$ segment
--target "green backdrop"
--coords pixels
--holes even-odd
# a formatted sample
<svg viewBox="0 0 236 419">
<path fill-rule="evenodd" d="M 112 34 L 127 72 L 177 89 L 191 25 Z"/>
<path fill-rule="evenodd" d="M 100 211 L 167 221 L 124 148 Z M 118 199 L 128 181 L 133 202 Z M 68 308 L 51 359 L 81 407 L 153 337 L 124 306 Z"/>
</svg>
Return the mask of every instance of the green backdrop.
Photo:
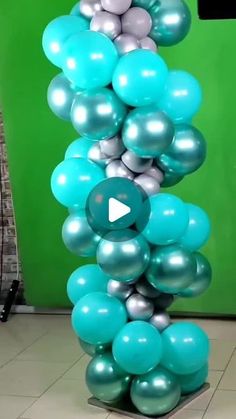
<svg viewBox="0 0 236 419">
<path fill-rule="evenodd" d="M 3 111 L 16 215 L 19 244 L 25 282 L 27 303 L 39 306 L 68 306 L 65 287 L 68 276 L 79 264 L 85 262 L 70 255 L 65 249 L 61 240 L 61 226 L 66 216 L 66 211 L 60 207 L 50 194 L 49 181 L 52 170 L 63 157 L 67 145 L 76 138 L 76 134 L 69 124 L 59 121 L 48 109 L 46 101 L 46 92 L 50 79 L 58 72 L 44 57 L 41 48 L 41 37 L 44 27 L 52 18 L 68 12 L 73 4 L 71 0 L 65 0 L 32 2 L 32 0 L 12 1 L 2 0 L 0 6 L 0 98 Z M 204 132 L 209 144 L 208 161 L 199 172 L 189 177 L 172 191 L 186 200 L 200 205 L 209 213 L 213 224 L 212 237 L 205 251 L 213 265 L 214 275 L 212 287 L 204 296 L 194 300 L 179 300 L 174 309 L 195 312 L 236 314 L 235 247 L 236 225 L 235 219 L 236 209 L 236 140 L 236 113 L 235 109 L 236 87 L 235 77 L 236 71 L 235 43 L 236 31 L 236 21 L 199 21 L 197 15 L 196 0 L 189 1 L 193 14 L 193 25 L 191 33 L 185 41 L 176 47 L 161 50 L 161 54 L 165 57 L 170 68 L 181 68 L 191 72 L 200 80 L 204 91 L 204 102 L 195 124 Z"/>
</svg>

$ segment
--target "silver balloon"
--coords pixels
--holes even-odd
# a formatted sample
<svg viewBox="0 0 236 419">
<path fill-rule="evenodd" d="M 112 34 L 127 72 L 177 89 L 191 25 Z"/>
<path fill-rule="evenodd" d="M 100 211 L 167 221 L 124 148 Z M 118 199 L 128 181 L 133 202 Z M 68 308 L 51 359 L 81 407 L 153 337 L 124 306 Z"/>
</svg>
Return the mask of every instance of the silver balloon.
<svg viewBox="0 0 236 419">
<path fill-rule="evenodd" d="M 100 11 L 95 14 L 92 19 L 90 25 L 90 30 L 103 33 L 104 34 L 108 37 L 113 40 L 114 39 L 121 33 L 121 21 L 119 17 L 118 16 L 108 12 L 104 11 Z"/>
<path fill-rule="evenodd" d="M 145 9 L 138 7 L 132 7 L 123 15 L 121 20 L 122 24 L 122 31 L 123 33 L 127 33 L 133 35 L 138 39 L 142 39 L 149 35 L 150 32 L 152 27 L 152 19 L 150 15 Z"/>
<path fill-rule="evenodd" d="M 118 51 L 119 55 L 124 55 L 132 51 L 140 48 L 140 44 L 137 38 L 134 36 L 130 34 L 126 34 L 124 33 L 120 35 L 115 39 L 114 43 Z"/>
<path fill-rule="evenodd" d="M 134 179 L 134 174 L 119 160 L 115 160 L 108 165 L 106 169 L 106 174 L 107 178 L 117 177 L 121 177 L 126 178 L 132 180 Z"/>
<path fill-rule="evenodd" d="M 157 48 L 158 49 L 156 44 L 155 41 L 151 40 L 153 39 L 149 37 L 147 37 L 140 40 L 140 44 L 142 49 L 146 49 L 150 50 L 154 52 L 157 52 Z"/>
<path fill-rule="evenodd" d="M 164 175 L 162 171 L 156 167 L 154 166 L 153 166 L 145 172 L 145 174 L 152 177 L 157 180 L 160 185 L 162 183 L 164 179 Z"/>
<path fill-rule="evenodd" d="M 110 295 L 115 297 L 121 300 L 126 300 L 133 292 L 134 288 L 132 285 L 118 281 L 114 280 L 111 280 L 108 282 L 107 291 Z"/>
<path fill-rule="evenodd" d="M 107 156 L 101 151 L 100 144 L 99 142 L 96 142 L 90 149 L 88 153 L 88 158 L 97 164 L 102 167 L 106 167 L 112 160 L 113 159 Z"/>
<path fill-rule="evenodd" d="M 139 173 L 143 173 L 149 169 L 150 168 L 151 168 L 153 161 L 152 159 L 146 159 L 138 157 L 138 156 L 130 151 L 126 151 L 122 156 L 122 160 L 126 167 L 132 171 L 132 172 Z"/>
<path fill-rule="evenodd" d="M 152 196 L 158 194 L 160 191 L 160 185 L 156 179 L 152 177 L 145 174 L 143 174 L 135 178 L 135 183 L 139 185 L 145 192 L 147 195 L 148 196 Z"/>
<path fill-rule="evenodd" d="M 153 315 L 150 320 L 150 323 L 154 326 L 161 332 L 162 332 L 171 324 L 171 320 L 169 314 L 166 312 L 158 312 Z"/>
<path fill-rule="evenodd" d="M 135 287 L 139 294 L 143 295 L 143 296 L 148 298 L 155 299 L 160 296 L 160 292 L 157 290 L 143 277 L 136 283 Z"/>
<path fill-rule="evenodd" d="M 132 0 L 101 0 L 102 7 L 107 11 L 113 13 L 117 15 L 121 15 L 125 13 L 130 7 L 132 2 Z"/>
<path fill-rule="evenodd" d="M 87 257 L 91 257 L 96 255 L 97 246 L 102 238 L 96 234 L 95 234 L 88 223 L 85 211 L 81 210 L 76 213 L 70 215 L 66 220 L 63 226 L 62 235 L 63 241 L 67 249 L 78 256 Z"/>
<path fill-rule="evenodd" d="M 108 140 L 104 140 L 100 141 L 100 146 L 102 153 L 103 153 L 108 156 L 114 158 L 118 159 L 125 150 L 125 147 L 123 143 L 121 138 L 118 136 L 116 136 Z"/>
<path fill-rule="evenodd" d="M 126 303 L 126 307 L 128 314 L 129 318 L 132 320 L 142 320 L 144 321 L 149 319 L 152 317 L 154 310 L 154 305 L 152 301 L 139 294 L 133 294 L 133 295 L 129 297 Z"/>
<path fill-rule="evenodd" d="M 47 96 L 48 104 L 53 113 L 58 117 L 64 120 L 70 121 L 70 115 L 72 104 L 74 100 L 76 93 L 70 81 L 65 77 L 63 73 L 60 73 L 52 80 L 48 88 Z"/>
<path fill-rule="evenodd" d="M 80 14 L 89 19 L 91 19 L 95 14 L 95 13 L 100 11 L 103 10 L 101 3 L 101 0 L 81 0 L 80 3 Z"/>
</svg>

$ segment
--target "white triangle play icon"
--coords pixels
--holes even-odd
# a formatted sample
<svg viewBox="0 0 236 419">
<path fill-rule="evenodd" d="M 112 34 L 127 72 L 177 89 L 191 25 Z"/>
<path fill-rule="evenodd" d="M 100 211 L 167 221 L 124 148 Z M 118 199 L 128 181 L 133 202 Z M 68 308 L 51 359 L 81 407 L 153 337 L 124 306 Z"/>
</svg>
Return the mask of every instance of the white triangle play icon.
<svg viewBox="0 0 236 419">
<path fill-rule="evenodd" d="M 120 201 L 114 198 L 110 198 L 109 201 L 109 222 L 113 223 L 114 222 L 120 219 L 130 213 L 131 213 L 131 208 Z"/>
</svg>

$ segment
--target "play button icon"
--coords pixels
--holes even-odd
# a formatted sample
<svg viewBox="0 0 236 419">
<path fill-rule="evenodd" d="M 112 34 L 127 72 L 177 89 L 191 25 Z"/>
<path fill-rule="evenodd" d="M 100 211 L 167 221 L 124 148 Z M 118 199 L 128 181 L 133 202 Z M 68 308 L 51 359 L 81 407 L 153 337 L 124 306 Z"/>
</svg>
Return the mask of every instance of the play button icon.
<svg viewBox="0 0 236 419">
<path fill-rule="evenodd" d="M 114 222 L 118 220 L 131 213 L 131 208 L 114 198 L 110 198 L 109 201 L 109 222 L 113 223 Z"/>
<path fill-rule="evenodd" d="M 102 237 L 111 231 L 124 230 L 128 228 L 133 228 L 137 220 L 141 218 L 145 227 L 149 218 L 150 212 L 147 204 L 147 197 L 139 186 L 138 186 L 133 182 L 125 178 L 110 178 L 100 183 L 93 189 L 88 198 L 86 208 L 87 217 L 90 225 L 94 231 Z"/>
</svg>

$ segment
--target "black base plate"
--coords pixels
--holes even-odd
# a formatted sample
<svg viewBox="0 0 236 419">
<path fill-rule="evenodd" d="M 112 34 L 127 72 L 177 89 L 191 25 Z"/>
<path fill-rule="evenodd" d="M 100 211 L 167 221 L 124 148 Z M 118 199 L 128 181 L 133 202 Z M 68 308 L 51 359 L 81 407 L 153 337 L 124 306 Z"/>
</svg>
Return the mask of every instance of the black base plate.
<svg viewBox="0 0 236 419">
<path fill-rule="evenodd" d="M 135 419 L 150 419 L 150 417 L 145 416 L 138 412 L 136 408 L 132 404 L 130 401 L 124 400 L 118 403 L 113 405 L 107 404 L 93 397 L 91 397 L 88 401 L 89 404 L 94 406 L 121 414 Z M 211 387 L 207 382 L 201 389 L 194 393 L 190 395 L 181 398 L 180 402 L 176 408 L 167 414 L 162 416 L 152 417 L 153 419 L 158 418 L 166 419 L 170 418 L 175 414 L 185 407 L 194 400 L 200 396 L 207 391 Z"/>
</svg>

